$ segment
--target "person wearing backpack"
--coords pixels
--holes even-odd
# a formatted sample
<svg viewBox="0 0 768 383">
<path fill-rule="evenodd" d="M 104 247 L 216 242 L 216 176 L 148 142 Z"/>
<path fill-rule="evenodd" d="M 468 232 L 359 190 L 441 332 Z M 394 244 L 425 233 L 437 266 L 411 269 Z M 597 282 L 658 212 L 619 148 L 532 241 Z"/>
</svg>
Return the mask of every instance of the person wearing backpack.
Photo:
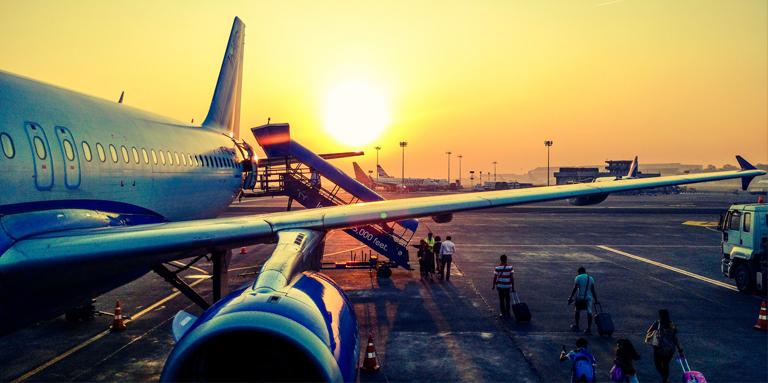
<svg viewBox="0 0 768 383">
<path fill-rule="evenodd" d="M 653 348 L 653 352 L 654 364 L 663 382 L 669 383 L 670 365 L 676 349 L 681 356 L 684 355 L 677 336 L 677 328 L 670 319 L 669 310 L 662 309 L 658 311 L 659 319 L 652 324 L 646 332 L 645 343 L 650 344 Z"/>
<path fill-rule="evenodd" d="M 566 352 L 565 346 L 563 346 L 560 356 L 560 361 L 570 360 L 572 363 L 571 369 L 572 373 L 571 378 L 571 382 L 596 382 L 595 366 L 596 362 L 594 357 L 588 350 L 588 344 L 587 340 L 583 338 L 579 338 L 576 342 L 576 349 Z"/>
<path fill-rule="evenodd" d="M 610 379 L 614 382 L 621 382 L 638 383 L 637 372 L 633 362 L 639 360 L 640 356 L 632 344 L 628 339 L 622 338 L 616 341 L 614 365 L 610 371 Z"/>
<path fill-rule="evenodd" d="M 573 289 L 568 299 L 568 304 L 574 303 L 574 294 L 576 294 L 575 305 L 575 313 L 574 322 L 570 327 L 572 331 L 580 331 L 579 324 L 581 311 L 587 310 L 587 328 L 583 333 L 587 335 L 591 335 L 593 307 L 593 302 L 598 304 L 595 288 L 595 283 L 594 278 L 588 275 L 583 266 L 578 268 L 578 275 L 575 277 Z"/>
</svg>

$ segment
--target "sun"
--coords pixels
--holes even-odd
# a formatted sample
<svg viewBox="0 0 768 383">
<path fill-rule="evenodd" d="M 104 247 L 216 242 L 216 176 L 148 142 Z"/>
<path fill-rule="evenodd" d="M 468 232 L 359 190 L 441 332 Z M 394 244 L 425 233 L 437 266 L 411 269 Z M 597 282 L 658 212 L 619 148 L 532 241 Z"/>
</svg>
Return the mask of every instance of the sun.
<svg viewBox="0 0 768 383">
<path fill-rule="evenodd" d="M 327 96 L 324 111 L 324 119 L 325 129 L 338 141 L 347 145 L 359 148 L 372 142 L 378 138 L 389 125 L 391 121 L 388 101 L 383 92 L 372 84 L 359 81 L 350 81 L 342 83 L 331 89 Z"/>
</svg>

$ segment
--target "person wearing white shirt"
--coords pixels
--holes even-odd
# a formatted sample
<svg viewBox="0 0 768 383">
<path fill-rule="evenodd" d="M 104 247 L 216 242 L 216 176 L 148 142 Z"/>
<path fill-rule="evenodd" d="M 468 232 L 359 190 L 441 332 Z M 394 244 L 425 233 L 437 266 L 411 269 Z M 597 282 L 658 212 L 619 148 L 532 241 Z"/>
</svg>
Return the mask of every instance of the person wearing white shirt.
<svg viewBox="0 0 768 383">
<path fill-rule="evenodd" d="M 452 258 L 455 253 L 455 245 L 452 241 L 452 236 L 447 236 L 446 240 L 441 244 L 440 253 L 441 262 L 440 273 L 440 278 L 442 279 L 443 275 L 446 281 L 450 281 L 450 271 L 452 260 Z"/>
</svg>

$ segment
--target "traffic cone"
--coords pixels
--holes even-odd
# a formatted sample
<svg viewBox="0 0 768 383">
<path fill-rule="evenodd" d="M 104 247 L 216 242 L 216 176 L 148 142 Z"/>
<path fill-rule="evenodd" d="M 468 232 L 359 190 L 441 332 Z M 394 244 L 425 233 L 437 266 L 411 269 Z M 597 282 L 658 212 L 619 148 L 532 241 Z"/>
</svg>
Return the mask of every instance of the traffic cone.
<svg viewBox="0 0 768 383">
<path fill-rule="evenodd" d="M 753 327 L 753 329 L 763 331 L 768 331 L 768 300 L 763 300 L 761 304 L 761 308 L 760 309 L 757 323 Z"/>
<path fill-rule="evenodd" d="M 116 306 L 114 312 L 113 323 L 111 327 L 111 331 L 121 331 L 126 329 L 126 325 L 122 315 L 121 305 L 119 299 L 116 303 Z"/>
<path fill-rule="evenodd" d="M 247 252 L 247 248 L 245 247 L 241 247 L 240 250 L 240 254 L 246 254 Z"/>
<path fill-rule="evenodd" d="M 376 354 L 375 347 L 373 341 L 373 336 L 369 334 L 369 337 L 365 356 L 361 370 L 370 373 L 377 372 L 380 368 Z"/>
</svg>

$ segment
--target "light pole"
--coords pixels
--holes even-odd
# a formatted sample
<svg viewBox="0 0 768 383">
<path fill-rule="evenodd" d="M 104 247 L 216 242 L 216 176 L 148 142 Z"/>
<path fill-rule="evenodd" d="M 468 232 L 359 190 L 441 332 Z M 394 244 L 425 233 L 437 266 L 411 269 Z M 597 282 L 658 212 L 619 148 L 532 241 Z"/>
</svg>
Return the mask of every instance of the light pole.
<svg viewBox="0 0 768 383">
<path fill-rule="evenodd" d="M 497 174 L 496 169 L 497 161 L 493 161 L 492 163 L 494 168 L 494 182 L 498 181 L 497 180 Z"/>
<path fill-rule="evenodd" d="M 483 171 L 479 171 L 480 183 L 482 186 L 483 182 Z"/>
<path fill-rule="evenodd" d="M 378 172 L 379 164 L 379 152 L 381 148 L 380 146 L 375 146 L 376 154 L 376 171 L 377 177 L 376 176 L 377 183 L 379 180 L 379 170 Z"/>
<path fill-rule="evenodd" d="M 462 188 L 462 181 L 461 183 L 462 177 L 462 173 L 461 162 L 463 157 L 464 156 L 460 154 L 457 156 L 459 160 L 459 169 L 458 184 L 458 188 Z"/>
<path fill-rule="evenodd" d="M 547 148 L 547 186 L 550 186 L 550 149 L 553 144 L 553 140 L 545 140 L 544 144 Z"/>
<path fill-rule="evenodd" d="M 473 188 L 474 186 L 474 175 L 475 171 L 474 170 L 470 170 L 469 172 L 470 176 L 470 187 Z"/>
<path fill-rule="evenodd" d="M 405 147 L 406 147 L 408 143 L 406 141 L 402 141 L 398 143 L 402 149 L 402 162 L 401 160 L 402 168 L 401 174 L 402 178 L 402 185 L 403 189 L 405 189 L 405 185 L 404 168 L 404 155 Z"/>
<path fill-rule="evenodd" d="M 448 175 L 447 177 L 448 183 L 450 186 L 450 164 L 451 156 L 452 152 L 451 151 L 447 151 L 446 153 L 448 158 Z"/>
</svg>

